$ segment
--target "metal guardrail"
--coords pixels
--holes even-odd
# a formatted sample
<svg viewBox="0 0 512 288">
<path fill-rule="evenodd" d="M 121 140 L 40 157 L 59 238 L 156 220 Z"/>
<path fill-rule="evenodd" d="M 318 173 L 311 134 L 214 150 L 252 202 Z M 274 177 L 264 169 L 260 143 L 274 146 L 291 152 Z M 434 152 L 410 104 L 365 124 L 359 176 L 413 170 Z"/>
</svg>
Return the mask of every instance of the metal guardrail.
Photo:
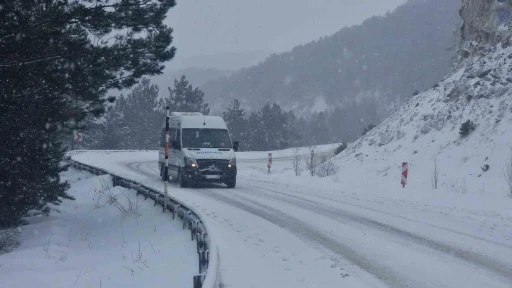
<svg viewBox="0 0 512 288">
<path fill-rule="evenodd" d="M 177 218 L 183 220 L 183 230 L 189 229 L 191 234 L 191 241 L 196 241 L 197 252 L 198 256 L 198 274 L 193 277 L 193 288 L 213 288 L 218 287 L 217 279 L 218 269 L 218 256 L 216 248 L 212 247 L 211 237 L 209 235 L 206 226 L 195 211 L 172 197 L 168 197 L 167 208 L 172 214 L 173 221 Z M 164 196 L 161 192 L 136 182 L 114 174 L 103 169 L 84 164 L 69 158 L 66 159 L 70 166 L 78 170 L 87 171 L 95 175 L 111 175 L 113 181 L 113 185 L 135 190 L 137 195 L 143 195 L 147 201 L 148 197 L 154 201 L 154 206 L 160 205 L 164 210 Z"/>
</svg>

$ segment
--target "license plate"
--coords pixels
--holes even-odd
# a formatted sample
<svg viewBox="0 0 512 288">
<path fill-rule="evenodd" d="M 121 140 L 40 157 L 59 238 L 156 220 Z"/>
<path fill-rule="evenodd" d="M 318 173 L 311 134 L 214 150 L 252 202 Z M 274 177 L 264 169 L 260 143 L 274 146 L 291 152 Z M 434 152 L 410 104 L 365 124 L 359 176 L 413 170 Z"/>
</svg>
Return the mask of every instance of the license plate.
<svg viewBox="0 0 512 288">
<path fill-rule="evenodd" d="M 205 178 L 208 179 L 220 179 L 220 175 L 206 175 Z"/>
</svg>

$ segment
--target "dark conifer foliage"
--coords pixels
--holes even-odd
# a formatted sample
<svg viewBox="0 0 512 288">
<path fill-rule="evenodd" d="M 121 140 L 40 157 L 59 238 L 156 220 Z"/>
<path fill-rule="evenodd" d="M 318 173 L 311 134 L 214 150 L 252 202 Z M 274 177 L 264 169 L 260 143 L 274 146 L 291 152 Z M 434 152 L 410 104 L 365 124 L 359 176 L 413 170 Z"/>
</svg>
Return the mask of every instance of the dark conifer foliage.
<svg viewBox="0 0 512 288">
<path fill-rule="evenodd" d="M 138 82 L 143 76 L 160 74 L 163 69 L 163 63 L 173 58 L 176 49 L 172 45 L 172 29 L 163 24 L 167 11 L 176 4 L 174 0 L 147 1 L 143 0 L 99 0 L 95 1 L 41 0 L 28 1 L 12 0 L 2 2 L 0 13 L 0 94 L 0 170 L 0 228 L 18 225 L 28 210 L 49 210 L 48 202 L 57 204 L 62 197 L 68 197 L 65 193 L 66 184 L 60 182 L 59 173 L 61 169 L 60 164 L 63 157 L 62 139 L 66 139 L 73 130 L 82 128 L 84 118 L 90 114 L 98 116 L 104 114 L 107 90 L 129 88 Z"/>
<path fill-rule="evenodd" d="M 139 150 L 158 149 L 161 126 L 165 117 L 165 106 L 169 104 L 171 111 L 184 112 L 198 112 L 208 115 L 209 111 L 208 104 L 203 101 L 203 92 L 197 88 L 193 87 L 184 76 L 179 81 L 175 80 L 173 88 L 169 87 L 170 94 L 167 98 L 159 99 L 159 87 L 151 83 L 149 79 L 143 79 L 139 85 L 135 86 L 127 96 L 121 96 L 115 105 L 100 119 L 91 118 L 88 122 L 88 127 L 85 132 L 87 140 L 85 144 L 87 149 L 134 149 Z"/>
<path fill-rule="evenodd" d="M 199 112 L 205 115 L 209 114 L 210 110 L 207 103 L 204 102 L 204 92 L 198 88 L 194 88 L 191 83 L 187 80 L 184 74 L 179 80 L 175 79 L 174 88 L 168 87 L 169 93 L 169 98 L 167 98 L 167 103 L 169 104 L 171 111 L 188 112 Z"/>
<path fill-rule="evenodd" d="M 247 138 L 249 131 L 247 131 L 247 122 L 245 109 L 241 108 L 241 103 L 236 99 L 230 103 L 225 112 L 223 112 L 223 118 L 228 126 L 231 137 L 234 141 Z"/>
</svg>

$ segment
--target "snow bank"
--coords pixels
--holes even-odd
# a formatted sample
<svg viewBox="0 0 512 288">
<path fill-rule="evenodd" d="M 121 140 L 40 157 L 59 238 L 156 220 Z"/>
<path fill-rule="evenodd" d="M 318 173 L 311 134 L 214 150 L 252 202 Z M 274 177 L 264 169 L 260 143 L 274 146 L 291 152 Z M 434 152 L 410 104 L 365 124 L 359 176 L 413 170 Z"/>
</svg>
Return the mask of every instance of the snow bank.
<svg viewBox="0 0 512 288">
<path fill-rule="evenodd" d="M 159 184 L 157 187 L 143 183 L 134 177 L 132 173 L 127 173 L 126 167 L 131 167 L 132 164 L 145 163 L 149 160 L 153 160 L 154 155 L 158 155 L 158 151 L 111 151 L 106 150 L 90 152 L 92 151 L 75 151 L 68 153 L 72 160 L 73 165 L 77 166 L 81 169 L 87 170 L 91 169 L 95 172 L 106 172 L 122 183 L 125 179 L 131 182 L 129 183 L 124 182 L 121 186 L 130 187 L 136 185 L 141 193 L 146 194 L 164 207 L 163 197 L 159 198 L 163 192 Z M 200 268 L 199 275 L 194 275 L 194 284 L 198 276 L 202 282 L 202 287 L 211 288 L 219 286 L 219 261 L 220 257 L 215 239 L 215 231 L 210 228 L 209 220 L 198 210 L 187 203 L 168 194 L 169 200 L 168 207 L 179 216 L 183 218 L 183 230 L 186 226 L 197 233 L 205 233 L 207 244 L 206 248 L 202 246 L 201 250 L 206 249 L 207 256 L 204 259 L 201 254 L 197 251 L 200 261 L 207 260 L 202 265 L 206 268 Z M 198 236 L 193 239 L 199 243 Z M 107 158 L 111 161 L 102 161 Z M 162 184 L 161 180 L 156 182 Z M 189 215 L 190 211 L 193 215 Z"/>
<path fill-rule="evenodd" d="M 197 271 L 197 257 L 196 248 L 190 240 L 190 234 L 182 230 L 178 221 L 171 221 L 170 215 L 164 215 L 150 203 L 126 188 L 113 187 L 110 175 L 98 176 L 70 169 L 62 174 L 64 180 L 68 180 L 71 185 L 69 192 L 77 201 L 66 201 L 59 207 L 61 212 L 48 217 L 40 216 L 30 218 L 30 225 L 21 228 L 22 245 L 11 253 L 0 255 L 0 276 L 4 287 L 158 287 L 164 283 L 172 287 L 191 287 L 193 278 Z"/>
<path fill-rule="evenodd" d="M 300 155 L 308 155 L 310 147 L 300 147 L 296 148 L 292 148 L 283 150 L 270 151 L 246 152 L 236 152 L 237 159 L 244 160 L 257 160 L 268 159 L 268 154 L 272 152 L 273 159 L 290 159 L 294 157 L 295 150 L 297 150 Z M 328 154 L 333 155 L 334 151 L 341 143 L 337 143 L 335 144 L 330 144 L 313 146 L 311 147 L 316 147 L 316 151 L 322 154 Z"/>
</svg>

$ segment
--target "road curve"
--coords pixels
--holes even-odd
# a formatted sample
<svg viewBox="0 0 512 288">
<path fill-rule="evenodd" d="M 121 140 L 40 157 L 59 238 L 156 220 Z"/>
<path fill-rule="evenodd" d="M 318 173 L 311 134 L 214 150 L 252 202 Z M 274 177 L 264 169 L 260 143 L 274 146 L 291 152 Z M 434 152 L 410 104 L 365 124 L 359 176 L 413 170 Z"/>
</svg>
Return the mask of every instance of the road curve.
<svg viewBox="0 0 512 288">
<path fill-rule="evenodd" d="M 445 227 L 440 227 L 385 211 L 377 211 L 363 207 L 354 207 L 350 204 L 290 188 L 281 189 L 262 182 L 250 182 L 239 181 L 239 186 L 235 190 L 214 186 L 204 186 L 187 190 L 196 195 L 229 205 L 233 209 L 240 209 L 255 217 L 264 219 L 290 232 L 316 249 L 345 260 L 354 265 L 353 269 L 355 273 L 362 277 L 368 276 L 376 278 L 385 287 L 405 288 L 410 287 L 512 287 L 512 245 L 493 241 Z M 157 178 L 159 173 L 156 162 L 137 162 L 125 164 L 131 169 L 147 176 Z M 428 235 L 443 235 L 454 242 L 444 241 Z M 411 232 L 407 227 L 414 224 L 416 231 L 424 229 L 425 233 Z M 485 251 L 500 252 L 486 254 Z M 478 247 L 485 247 L 484 251 Z"/>
</svg>

